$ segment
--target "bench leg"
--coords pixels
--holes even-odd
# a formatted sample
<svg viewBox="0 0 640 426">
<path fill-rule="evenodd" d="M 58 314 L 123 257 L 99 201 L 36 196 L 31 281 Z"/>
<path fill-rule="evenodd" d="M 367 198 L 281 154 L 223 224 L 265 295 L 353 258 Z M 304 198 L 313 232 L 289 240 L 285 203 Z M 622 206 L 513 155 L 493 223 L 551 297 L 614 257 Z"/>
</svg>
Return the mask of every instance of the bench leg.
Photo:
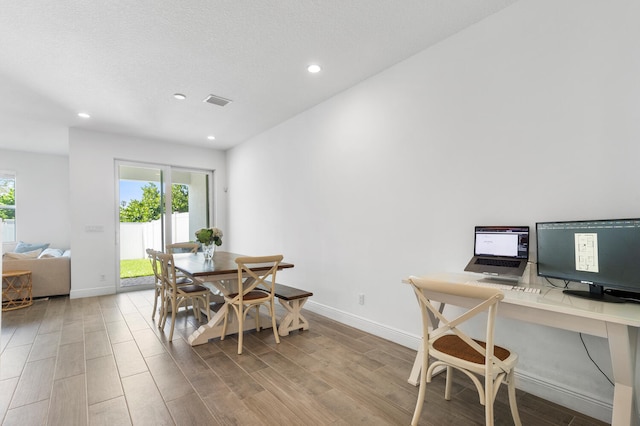
<svg viewBox="0 0 640 426">
<path fill-rule="evenodd" d="M 288 311 L 280 320 L 280 324 L 278 328 L 278 332 L 280 336 L 287 336 L 291 330 L 292 331 L 300 329 L 307 330 L 309 329 L 309 322 L 301 315 L 301 310 L 308 298 L 299 298 L 301 299 L 288 300 L 278 299 L 279 303 Z"/>
</svg>

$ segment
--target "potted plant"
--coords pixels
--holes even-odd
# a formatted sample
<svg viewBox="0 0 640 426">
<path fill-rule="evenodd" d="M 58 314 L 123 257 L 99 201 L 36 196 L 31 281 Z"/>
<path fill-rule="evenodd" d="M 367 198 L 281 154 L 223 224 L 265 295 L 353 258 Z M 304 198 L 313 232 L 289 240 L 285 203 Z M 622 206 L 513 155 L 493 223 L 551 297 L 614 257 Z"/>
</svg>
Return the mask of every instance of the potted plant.
<svg viewBox="0 0 640 426">
<path fill-rule="evenodd" d="M 220 246 L 222 243 L 222 238 L 223 234 L 221 230 L 215 226 L 211 228 L 202 228 L 195 232 L 196 240 L 201 243 L 205 259 L 210 259 L 213 257 L 215 250 L 215 246 Z"/>
</svg>

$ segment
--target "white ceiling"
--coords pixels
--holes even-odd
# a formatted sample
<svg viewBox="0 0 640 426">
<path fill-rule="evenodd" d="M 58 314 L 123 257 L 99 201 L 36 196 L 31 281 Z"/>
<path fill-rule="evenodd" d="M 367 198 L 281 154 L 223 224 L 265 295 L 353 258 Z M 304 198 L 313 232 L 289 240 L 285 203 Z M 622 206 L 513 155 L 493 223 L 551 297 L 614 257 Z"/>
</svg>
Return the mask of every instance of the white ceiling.
<svg viewBox="0 0 640 426">
<path fill-rule="evenodd" d="M 1 0 L 0 13 L 0 148 L 65 154 L 68 148 L 68 128 L 74 127 L 217 148 L 226 149 L 268 129 L 375 74 L 448 37 L 517 1 L 511 0 L 128 0 L 88 1 L 84 0 Z M 233 100 L 224 108 L 202 102 L 209 93 Z M 324 67 L 320 74 L 309 74 L 305 68 L 314 61 Z M 76 114 L 82 110 L 92 114 L 92 119 L 80 119 Z M 171 96 L 178 91 L 188 97 L 180 102 Z M 217 137 L 215 141 L 206 140 L 211 133 Z"/>
</svg>

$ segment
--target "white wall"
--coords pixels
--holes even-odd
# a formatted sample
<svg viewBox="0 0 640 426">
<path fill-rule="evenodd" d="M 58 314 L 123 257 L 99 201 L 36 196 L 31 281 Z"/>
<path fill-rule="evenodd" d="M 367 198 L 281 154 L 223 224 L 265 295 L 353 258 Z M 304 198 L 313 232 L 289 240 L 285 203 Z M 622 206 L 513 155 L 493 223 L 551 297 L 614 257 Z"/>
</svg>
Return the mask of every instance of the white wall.
<svg viewBox="0 0 640 426">
<path fill-rule="evenodd" d="M 59 155 L 29 153 L 20 151 L 0 150 L 0 170 L 12 171 L 16 173 L 16 212 L 17 240 L 32 243 L 50 243 L 50 247 L 68 249 L 70 245 L 69 167 L 68 157 Z"/>
<path fill-rule="evenodd" d="M 226 230 L 226 197 L 224 192 L 226 169 L 224 152 L 122 136 L 87 131 L 79 129 L 71 129 L 69 145 L 69 167 L 71 202 L 71 243 L 73 250 L 71 273 L 72 285 L 71 298 L 83 297 L 115 293 L 118 279 L 116 275 L 116 229 L 118 210 L 115 198 L 116 184 L 115 159 L 152 163 L 207 170 L 214 170 L 215 216 L 216 225 Z M 87 227 L 101 227 L 104 232 L 86 232 Z M 103 274 L 105 279 L 101 280 Z"/>
<path fill-rule="evenodd" d="M 640 216 L 640 176 L 636 166 L 640 153 L 640 57 L 638 53 L 640 1 L 523 0 L 478 24 L 368 80 L 228 152 L 231 251 L 249 254 L 284 253 L 286 259 L 297 267 L 280 274 L 279 281 L 314 291 L 310 308 L 416 348 L 420 322 L 415 298 L 400 280 L 411 274 L 461 270 L 472 254 L 473 225 L 486 224 L 535 225 L 536 221 Z M 520 354 L 520 385 L 530 391 L 608 421 L 613 389 L 588 359 L 577 334 L 528 324 L 502 321 L 498 335 Z M 611 377 L 611 367 L 606 340 L 585 335 L 585 341 L 594 359 Z M 358 305 L 358 293 L 365 293 L 365 305 Z"/>
<path fill-rule="evenodd" d="M 0 351 L 4 351 L 4 344 L 2 338 L 3 333 L 0 332 Z M 3 227 L 4 223 L 0 220 L 0 241 L 2 241 L 3 233 Z M 0 308 L 0 331 L 2 328 L 2 311 Z M 0 275 L 2 274 L 3 268 L 2 262 L 0 260 Z"/>
</svg>

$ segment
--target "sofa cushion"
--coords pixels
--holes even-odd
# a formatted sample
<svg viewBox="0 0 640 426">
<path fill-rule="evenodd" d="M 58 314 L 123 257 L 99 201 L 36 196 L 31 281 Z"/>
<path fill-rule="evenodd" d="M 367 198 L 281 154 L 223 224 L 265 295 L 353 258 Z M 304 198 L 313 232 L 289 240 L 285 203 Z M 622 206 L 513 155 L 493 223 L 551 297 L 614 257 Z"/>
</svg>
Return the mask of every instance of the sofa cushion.
<svg viewBox="0 0 640 426">
<path fill-rule="evenodd" d="M 39 258 L 45 258 L 60 257 L 64 254 L 62 249 L 52 248 L 46 248 L 39 256 Z"/>
<path fill-rule="evenodd" d="M 19 241 L 14 250 L 15 253 L 23 253 L 33 251 L 39 249 L 43 250 L 48 248 L 50 244 L 50 243 L 35 244 L 25 243 L 21 241 Z"/>
<path fill-rule="evenodd" d="M 42 251 L 42 249 L 38 249 L 36 250 L 19 253 L 13 252 L 9 252 L 4 254 L 3 258 L 8 259 L 34 259 L 38 258 L 38 257 Z"/>
</svg>

